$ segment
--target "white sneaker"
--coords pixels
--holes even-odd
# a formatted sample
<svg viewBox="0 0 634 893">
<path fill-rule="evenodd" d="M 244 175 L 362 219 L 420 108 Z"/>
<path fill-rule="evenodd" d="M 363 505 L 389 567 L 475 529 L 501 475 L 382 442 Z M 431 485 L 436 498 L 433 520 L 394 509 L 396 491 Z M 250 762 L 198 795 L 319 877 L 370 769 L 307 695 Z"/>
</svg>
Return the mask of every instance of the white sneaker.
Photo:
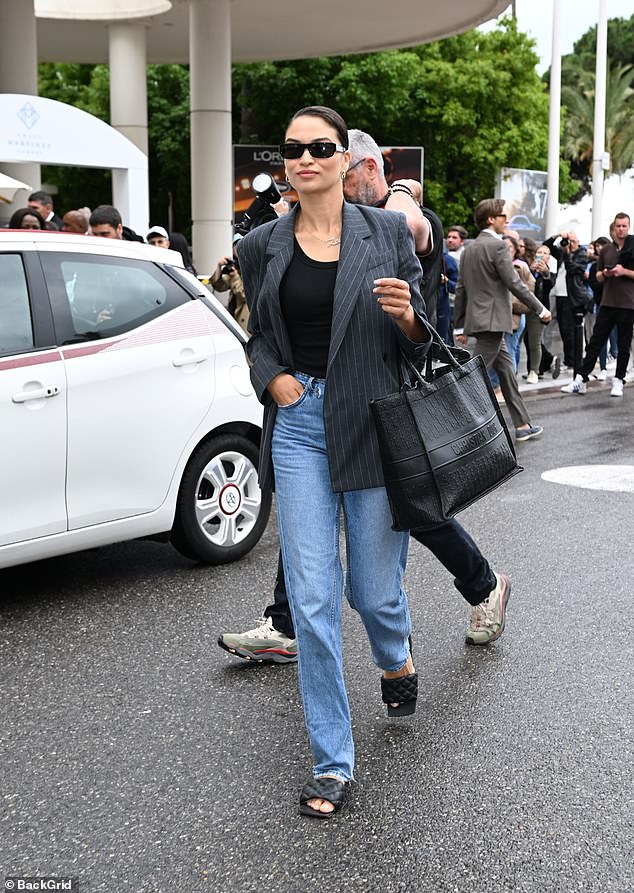
<svg viewBox="0 0 634 893">
<path fill-rule="evenodd" d="M 624 389 L 624 382 L 622 379 L 614 377 L 610 396 L 617 397 L 622 397 Z"/>
<path fill-rule="evenodd" d="M 297 640 L 290 638 L 275 628 L 271 618 L 261 619 L 257 627 L 242 633 L 224 633 L 219 636 L 218 643 L 223 649 L 243 659 L 267 663 L 292 663 L 297 662 Z"/>
<path fill-rule="evenodd" d="M 507 606 L 511 592 L 511 581 L 506 575 L 495 573 L 496 581 L 496 588 L 492 590 L 484 601 L 472 607 L 470 613 L 470 623 L 465 640 L 467 644 L 481 646 L 490 644 L 501 636 L 505 628 Z"/>
<path fill-rule="evenodd" d="M 526 383 L 529 384 L 537 384 L 538 382 L 538 377 L 536 372 L 532 370 L 528 372 L 526 379 Z"/>
<path fill-rule="evenodd" d="M 597 375 L 597 379 L 601 381 L 606 381 L 607 379 L 607 369 L 601 369 Z"/>
<path fill-rule="evenodd" d="M 580 374 L 577 374 L 574 380 L 569 384 L 560 388 L 562 393 L 571 394 L 586 394 L 586 384 Z"/>
</svg>

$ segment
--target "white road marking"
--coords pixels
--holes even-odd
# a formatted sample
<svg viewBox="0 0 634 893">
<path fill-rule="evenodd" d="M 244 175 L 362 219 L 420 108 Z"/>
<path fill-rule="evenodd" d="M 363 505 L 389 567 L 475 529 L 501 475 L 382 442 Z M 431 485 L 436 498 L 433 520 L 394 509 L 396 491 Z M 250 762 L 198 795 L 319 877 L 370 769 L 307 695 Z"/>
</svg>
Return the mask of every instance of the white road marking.
<svg viewBox="0 0 634 893">
<path fill-rule="evenodd" d="M 542 473 L 542 479 L 548 481 L 564 485 L 593 490 L 634 493 L 634 465 L 586 465 L 555 468 Z"/>
</svg>

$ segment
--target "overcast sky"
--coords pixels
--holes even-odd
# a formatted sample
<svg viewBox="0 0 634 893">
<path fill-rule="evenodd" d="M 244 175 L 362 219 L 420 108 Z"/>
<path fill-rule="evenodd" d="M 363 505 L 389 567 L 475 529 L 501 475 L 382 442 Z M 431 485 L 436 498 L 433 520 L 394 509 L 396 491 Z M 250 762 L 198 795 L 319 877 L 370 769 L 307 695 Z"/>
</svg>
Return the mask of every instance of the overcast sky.
<svg viewBox="0 0 634 893">
<path fill-rule="evenodd" d="M 542 60 L 537 69 L 541 75 L 550 65 L 552 34 L 552 14 L 553 4 L 552 0 L 516 0 L 516 9 L 519 30 L 526 32 L 537 41 L 536 51 Z M 599 0 L 560 0 L 561 4 L 560 20 L 561 24 L 560 36 L 562 56 L 572 51 L 574 42 L 585 33 L 588 28 L 597 23 L 599 6 Z M 634 0 L 607 0 L 607 18 L 623 17 L 629 19 L 634 13 Z"/>
</svg>

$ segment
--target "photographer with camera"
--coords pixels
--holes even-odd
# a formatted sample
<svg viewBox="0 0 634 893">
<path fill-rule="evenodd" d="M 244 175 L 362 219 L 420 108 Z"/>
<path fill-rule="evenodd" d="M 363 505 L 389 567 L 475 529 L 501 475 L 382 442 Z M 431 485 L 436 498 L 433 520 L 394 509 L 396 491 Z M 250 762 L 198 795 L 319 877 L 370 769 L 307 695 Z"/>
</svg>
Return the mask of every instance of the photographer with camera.
<svg viewBox="0 0 634 893">
<path fill-rule="evenodd" d="M 235 227 L 238 231 L 233 239 L 233 257 L 221 257 L 208 283 L 216 292 L 223 292 L 229 290 L 231 294 L 227 307 L 229 311 L 245 332 L 249 336 L 248 326 L 249 312 L 246 300 L 236 252 L 238 243 L 251 229 L 285 214 L 290 210 L 290 205 L 283 199 L 273 178 L 268 173 L 260 173 L 254 177 L 252 184 L 255 197 L 239 224 Z"/>
<path fill-rule="evenodd" d="M 230 296 L 227 309 L 245 332 L 248 334 L 247 328 L 249 313 L 236 255 L 236 246 L 243 236 L 238 234 L 234 236 L 233 243 L 234 257 L 221 257 L 213 273 L 210 278 L 209 283 L 216 293 L 230 291 Z"/>
<path fill-rule="evenodd" d="M 557 276 L 551 293 L 556 299 L 556 310 L 559 329 L 563 345 L 565 365 L 573 371 L 573 375 L 577 374 L 581 365 L 583 342 L 583 320 L 586 313 L 592 309 L 592 300 L 585 283 L 585 273 L 588 262 L 587 252 L 580 244 L 577 234 L 573 232 L 562 232 L 545 240 L 544 244 L 550 249 L 552 256 L 557 260 Z"/>
</svg>

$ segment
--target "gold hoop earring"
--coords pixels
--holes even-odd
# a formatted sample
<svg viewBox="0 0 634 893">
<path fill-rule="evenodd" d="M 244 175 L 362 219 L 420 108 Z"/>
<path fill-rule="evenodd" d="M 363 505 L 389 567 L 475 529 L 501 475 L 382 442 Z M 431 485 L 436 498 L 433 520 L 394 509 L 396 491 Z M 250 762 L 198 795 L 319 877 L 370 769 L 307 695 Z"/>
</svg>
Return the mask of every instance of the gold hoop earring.
<svg viewBox="0 0 634 893">
<path fill-rule="evenodd" d="M 341 176 L 342 183 L 345 182 L 347 175 L 347 171 L 342 171 L 340 176 Z"/>
</svg>

